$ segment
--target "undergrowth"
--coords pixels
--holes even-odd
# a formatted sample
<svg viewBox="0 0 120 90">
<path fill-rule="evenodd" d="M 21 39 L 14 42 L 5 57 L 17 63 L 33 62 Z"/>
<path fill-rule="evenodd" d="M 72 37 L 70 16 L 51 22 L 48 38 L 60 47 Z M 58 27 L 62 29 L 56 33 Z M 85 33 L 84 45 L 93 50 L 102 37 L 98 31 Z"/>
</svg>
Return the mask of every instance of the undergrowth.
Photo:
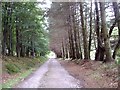
<svg viewBox="0 0 120 90">
<path fill-rule="evenodd" d="M 31 69 L 30 69 L 26 71 L 25 70 L 23 74 L 23 72 L 19 73 L 19 76 L 14 79 L 8 79 L 7 82 L 2 84 L 2 88 L 11 88 L 17 83 L 21 80 L 28 76 L 31 72 L 32 74 L 32 71 L 35 69 L 33 68 Z"/>
<path fill-rule="evenodd" d="M 3 69 L 2 67 L 3 74 L 5 72 L 11 74 L 17 73 L 23 71 L 23 70 L 27 70 L 39 65 L 43 63 L 46 59 L 45 57 L 35 58 L 27 58 L 23 57 L 25 58 L 10 57 L 4 57 L 3 62 Z"/>
<path fill-rule="evenodd" d="M 3 58 L 2 61 L 2 74 L 6 74 L 6 73 L 10 75 L 11 76 L 16 75 L 18 76 L 13 78 L 15 79 L 11 78 L 8 78 L 7 81 L 3 82 L 2 83 L 0 86 L 2 85 L 2 88 L 11 88 L 22 79 L 23 79 L 29 75 L 29 74 L 33 72 L 33 70 L 36 70 L 34 69 L 40 66 L 40 65 L 44 63 L 47 59 L 46 57 L 29 58 L 24 57 L 20 58 L 9 56 L 7 56 Z"/>
</svg>

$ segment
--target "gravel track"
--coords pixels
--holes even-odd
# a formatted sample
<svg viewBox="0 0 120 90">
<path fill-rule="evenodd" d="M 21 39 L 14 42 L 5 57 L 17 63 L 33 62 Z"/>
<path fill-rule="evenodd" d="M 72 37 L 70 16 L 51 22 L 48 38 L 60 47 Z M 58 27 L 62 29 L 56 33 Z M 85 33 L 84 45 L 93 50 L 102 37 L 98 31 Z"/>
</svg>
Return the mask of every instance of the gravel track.
<svg viewBox="0 0 120 90">
<path fill-rule="evenodd" d="M 45 63 L 37 70 L 31 75 L 23 81 L 17 85 L 17 88 L 80 88 L 83 86 L 80 87 L 80 81 L 76 79 L 70 75 L 69 74 L 60 64 L 56 59 L 50 59 Z"/>
</svg>

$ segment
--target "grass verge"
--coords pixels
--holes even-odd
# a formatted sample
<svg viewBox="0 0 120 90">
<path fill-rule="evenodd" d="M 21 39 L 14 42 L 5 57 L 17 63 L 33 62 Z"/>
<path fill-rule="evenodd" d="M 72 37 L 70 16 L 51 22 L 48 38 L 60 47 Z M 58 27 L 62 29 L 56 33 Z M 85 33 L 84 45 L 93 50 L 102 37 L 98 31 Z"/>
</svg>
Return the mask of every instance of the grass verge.
<svg viewBox="0 0 120 90">
<path fill-rule="evenodd" d="M 5 88 L 12 88 L 14 86 L 19 82 L 25 78 L 33 72 L 33 70 L 34 70 L 41 65 L 48 59 L 44 57 L 34 58 L 29 58 L 23 57 L 25 58 L 10 57 L 4 57 L 4 59 L 2 61 L 2 84 L 0 84 L 0 89 Z"/>
<path fill-rule="evenodd" d="M 6 83 L 3 83 L 1 87 L 4 88 L 12 88 L 15 84 L 19 82 L 26 77 L 31 74 L 34 69 L 33 67 L 32 69 L 30 69 L 24 72 L 20 73 L 17 77 L 18 78 L 12 79 L 8 79 Z"/>
</svg>

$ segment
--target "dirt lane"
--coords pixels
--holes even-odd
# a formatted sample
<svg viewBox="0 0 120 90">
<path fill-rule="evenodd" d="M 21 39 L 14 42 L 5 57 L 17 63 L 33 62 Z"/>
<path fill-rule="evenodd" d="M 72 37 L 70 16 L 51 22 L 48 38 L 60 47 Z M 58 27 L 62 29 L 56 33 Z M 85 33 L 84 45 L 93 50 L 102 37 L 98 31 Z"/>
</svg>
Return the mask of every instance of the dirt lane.
<svg viewBox="0 0 120 90">
<path fill-rule="evenodd" d="M 70 75 L 69 74 L 60 64 L 56 59 L 50 59 L 44 64 L 36 71 L 28 78 L 22 82 L 16 87 L 19 88 L 80 88 L 80 81 L 75 79 L 75 78 Z"/>
</svg>

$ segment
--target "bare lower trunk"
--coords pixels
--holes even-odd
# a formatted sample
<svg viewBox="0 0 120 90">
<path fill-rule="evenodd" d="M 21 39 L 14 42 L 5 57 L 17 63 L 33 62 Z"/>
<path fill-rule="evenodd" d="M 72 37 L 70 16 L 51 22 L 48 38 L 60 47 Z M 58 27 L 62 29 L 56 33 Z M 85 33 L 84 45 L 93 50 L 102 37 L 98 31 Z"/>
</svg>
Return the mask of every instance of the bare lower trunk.
<svg viewBox="0 0 120 90">
<path fill-rule="evenodd" d="M 114 60 L 116 57 L 117 51 L 119 50 L 120 46 L 120 38 L 119 36 L 119 40 L 116 46 L 115 47 L 113 54 L 112 58 L 113 57 Z"/>
<path fill-rule="evenodd" d="M 19 29 L 18 22 L 18 18 L 16 16 L 16 22 L 17 20 L 16 25 L 16 49 L 17 57 L 20 57 L 20 48 L 19 35 Z"/>
<path fill-rule="evenodd" d="M 104 42 L 104 45 L 106 57 L 106 61 L 108 61 L 112 60 L 111 51 L 110 42 L 108 34 L 107 30 L 108 32 L 107 28 L 106 23 L 105 19 L 106 20 L 105 16 L 106 18 L 105 11 L 105 3 L 104 2 L 100 2 L 100 8 L 101 16 L 102 30 Z"/>
<path fill-rule="evenodd" d="M 92 38 L 91 40 L 92 30 L 92 4 L 91 2 L 91 6 L 90 17 L 90 29 L 89 42 L 89 59 L 90 57 L 91 46 Z"/>
<path fill-rule="evenodd" d="M 120 21 L 118 20 L 117 22 L 118 30 L 119 38 L 118 36 L 118 41 L 116 45 L 114 50 L 112 58 L 113 56 L 114 60 L 116 58 L 116 54 L 120 47 Z M 116 21 L 118 18 L 119 17 L 120 17 L 119 11 L 119 7 L 117 3 L 118 2 L 113 2 L 113 6 L 115 18 Z"/>
<path fill-rule="evenodd" d="M 87 40 L 87 33 L 85 28 L 84 21 L 83 10 L 83 6 L 81 1 L 80 5 L 80 9 L 81 21 L 82 29 L 83 39 L 84 53 L 84 59 L 89 59 L 88 45 Z"/>
</svg>

